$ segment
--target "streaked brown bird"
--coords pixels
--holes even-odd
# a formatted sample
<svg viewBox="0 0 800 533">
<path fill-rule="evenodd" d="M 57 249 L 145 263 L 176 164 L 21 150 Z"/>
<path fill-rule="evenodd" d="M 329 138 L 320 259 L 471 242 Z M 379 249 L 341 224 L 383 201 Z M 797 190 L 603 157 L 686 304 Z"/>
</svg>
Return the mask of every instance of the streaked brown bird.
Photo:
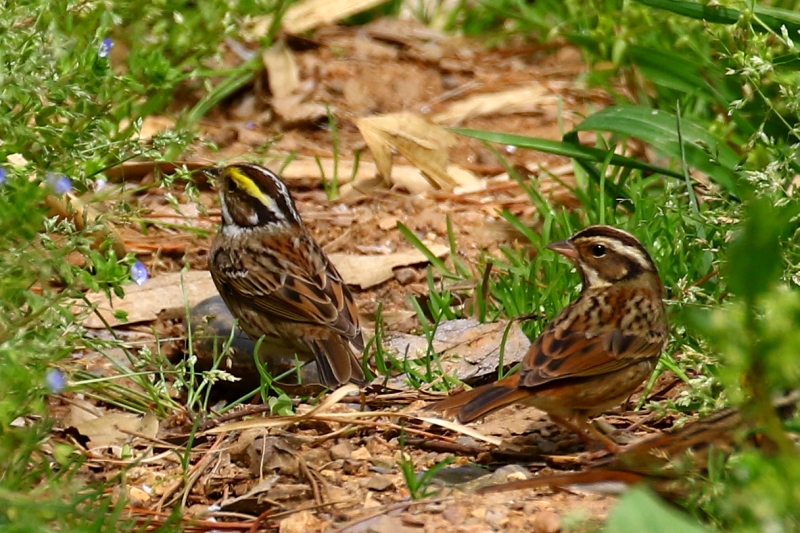
<svg viewBox="0 0 800 533">
<path fill-rule="evenodd" d="M 365 378 L 361 363 L 364 346 L 356 305 L 350 292 L 335 268 L 305 227 L 287 187 L 276 174 L 258 165 L 241 163 L 210 171 L 219 181 L 222 216 L 222 223 L 209 251 L 208 266 L 218 291 L 244 331 L 255 341 L 263 337 L 260 353 L 273 353 L 276 359 L 297 356 L 300 361 L 315 360 L 322 383 L 331 388 L 350 382 L 363 384 Z"/>
<path fill-rule="evenodd" d="M 560 312 L 531 346 L 523 360 L 519 372 L 495 382 L 451 397 L 434 404 L 430 409 L 456 414 L 461 423 L 468 423 L 513 403 L 519 402 L 534 406 L 548 413 L 553 420 L 583 436 L 600 440 L 609 450 L 616 451 L 618 446 L 588 423 L 588 419 L 624 401 L 652 372 L 669 335 L 663 301 L 664 289 L 655 265 L 647 251 L 635 237 L 625 231 L 605 225 L 594 225 L 581 230 L 567 240 L 551 243 L 548 248 L 569 258 L 576 266 L 582 281 L 582 290 L 578 298 Z"/>
</svg>

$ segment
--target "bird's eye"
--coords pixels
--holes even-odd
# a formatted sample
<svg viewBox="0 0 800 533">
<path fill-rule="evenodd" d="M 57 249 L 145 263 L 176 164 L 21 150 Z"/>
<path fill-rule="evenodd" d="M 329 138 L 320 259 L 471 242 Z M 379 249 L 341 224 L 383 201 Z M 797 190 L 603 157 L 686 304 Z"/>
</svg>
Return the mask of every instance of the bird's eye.
<svg viewBox="0 0 800 533">
<path fill-rule="evenodd" d="M 592 246 L 591 251 L 592 255 L 597 258 L 603 257 L 606 253 L 606 246 L 605 246 L 601 244 L 597 244 Z"/>
</svg>

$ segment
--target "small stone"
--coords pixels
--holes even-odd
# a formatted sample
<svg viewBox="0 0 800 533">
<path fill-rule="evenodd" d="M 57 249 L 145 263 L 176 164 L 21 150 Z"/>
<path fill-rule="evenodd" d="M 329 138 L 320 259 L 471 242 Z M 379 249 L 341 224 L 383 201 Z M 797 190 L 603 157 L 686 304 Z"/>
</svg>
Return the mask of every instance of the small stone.
<svg viewBox="0 0 800 533">
<path fill-rule="evenodd" d="M 353 451 L 353 447 L 349 440 L 341 440 L 331 447 L 330 452 L 331 458 L 334 460 L 346 459 L 350 458 Z"/>
<path fill-rule="evenodd" d="M 536 445 L 537 449 L 543 454 L 551 454 L 556 452 L 560 446 L 559 443 L 551 440 L 543 439 L 536 439 Z"/>
<path fill-rule="evenodd" d="M 473 517 L 483 520 L 485 516 L 486 512 L 486 508 L 482 507 L 476 507 L 472 509 L 470 513 Z"/>
<path fill-rule="evenodd" d="M 417 271 L 410 267 L 402 267 L 394 270 L 393 273 L 394 278 L 402 285 L 407 285 L 416 281 L 418 277 Z"/>
<path fill-rule="evenodd" d="M 494 482 L 503 483 L 528 479 L 532 477 L 531 472 L 519 465 L 506 465 L 496 470 L 491 476 Z"/>
<path fill-rule="evenodd" d="M 495 526 L 501 526 L 508 522 L 508 508 L 501 506 L 495 506 L 486 510 L 485 516 L 484 517 L 487 522 Z"/>
<path fill-rule="evenodd" d="M 389 454 L 391 450 L 385 440 L 378 436 L 371 436 L 366 441 L 366 448 L 373 456 L 380 455 L 384 455 Z"/>
<path fill-rule="evenodd" d="M 394 216 L 387 216 L 382 218 L 378 222 L 378 227 L 382 230 L 386 230 L 393 229 L 397 227 L 398 218 Z"/>
<path fill-rule="evenodd" d="M 532 527 L 533 533 L 558 533 L 561 528 L 561 520 L 559 515 L 552 511 L 542 511 L 534 515 Z"/>
<path fill-rule="evenodd" d="M 462 435 L 456 438 L 456 443 L 468 447 L 479 447 L 480 443 L 472 437 Z"/>
<path fill-rule="evenodd" d="M 377 474 L 372 476 L 367 483 L 366 487 L 371 490 L 382 492 L 394 486 L 392 480 L 385 476 L 381 474 Z"/>
<path fill-rule="evenodd" d="M 350 460 L 352 459 L 347 459 L 343 461 L 342 470 L 345 474 L 350 475 L 357 475 L 361 469 L 361 468 L 364 463 L 360 461 Z"/>
<path fill-rule="evenodd" d="M 350 458 L 354 460 L 365 461 L 369 461 L 372 457 L 371 453 L 367 449 L 367 448 L 363 446 L 351 452 Z"/>
<path fill-rule="evenodd" d="M 469 464 L 467 465 L 443 468 L 437 471 L 433 479 L 445 485 L 450 486 L 465 484 L 482 478 L 487 476 L 487 470 L 480 466 Z"/>
<path fill-rule="evenodd" d="M 314 465 L 323 465 L 331 461 L 331 456 L 328 450 L 324 448 L 320 447 L 314 447 L 310 448 L 303 453 L 303 459 L 308 463 Z"/>
<path fill-rule="evenodd" d="M 311 512 L 305 510 L 294 514 L 281 521 L 279 528 L 279 533 L 308 533 L 314 531 L 320 531 L 321 523 L 319 519 L 314 516 Z"/>
<path fill-rule="evenodd" d="M 386 456 L 382 456 L 376 457 L 374 455 L 370 461 L 375 468 L 379 471 L 393 471 L 396 465 L 392 457 Z"/>
<path fill-rule="evenodd" d="M 466 517 L 466 512 L 462 508 L 458 507 L 449 507 L 443 511 L 442 516 L 447 521 L 451 524 L 455 526 L 461 525 L 465 521 Z"/>
<path fill-rule="evenodd" d="M 410 526 L 419 528 L 424 527 L 428 520 L 428 517 L 424 515 L 415 515 L 408 513 L 403 513 L 401 516 L 401 520 L 403 524 Z"/>
</svg>

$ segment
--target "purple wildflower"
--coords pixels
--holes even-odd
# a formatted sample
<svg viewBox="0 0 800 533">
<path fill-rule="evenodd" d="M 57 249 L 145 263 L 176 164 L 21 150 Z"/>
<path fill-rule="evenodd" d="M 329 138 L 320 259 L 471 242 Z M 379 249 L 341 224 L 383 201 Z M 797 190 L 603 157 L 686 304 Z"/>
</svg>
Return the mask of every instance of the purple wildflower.
<svg viewBox="0 0 800 533">
<path fill-rule="evenodd" d="M 99 58 L 104 58 L 108 57 L 111 51 L 113 44 L 112 38 L 105 38 L 101 43 L 98 48 L 98 52 L 97 53 Z"/>
<path fill-rule="evenodd" d="M 59 173 L 46 173 L 46 183 L 52 188 L 55 193 L 60 195 L 72 190 L 72 183 L 69 177 Z"/>
<path fill-rule="evenodd" d="M 65 378 L 63 374 L 60 370 L 56 369 L 49 369 L 45 377 L 45 382 L 47 387 L 51 393 L 58 393 L 64 390 L 66 386 L 66 382 Z"/>
<path fill-rule="evenodd" d="M 136 261 L 130 268 L 130 274 L 132 279 L 137 285 L 141 286 L 149 279 L 149 275 L 147 269 L 144 264 L 140 261 Z"/>
</svg>

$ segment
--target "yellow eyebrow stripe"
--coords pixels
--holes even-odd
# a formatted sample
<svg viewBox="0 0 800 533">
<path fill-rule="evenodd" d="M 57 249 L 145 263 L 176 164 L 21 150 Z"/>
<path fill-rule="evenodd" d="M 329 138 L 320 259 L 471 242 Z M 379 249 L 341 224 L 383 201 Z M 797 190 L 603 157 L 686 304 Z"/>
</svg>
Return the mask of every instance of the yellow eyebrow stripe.
<svg viewBox="0 0 800 533">
<path fill-rule="evenodd" d="M 274 212 L 278 211 L 277 206 L 274 200 L 263 193 L 257 186 L 255 182 L 237 168 L 233 167 L 228 169 L 229 174 L 239 187 L 252 197 L 257 199 L 268 208 Z"/>
</svg>

